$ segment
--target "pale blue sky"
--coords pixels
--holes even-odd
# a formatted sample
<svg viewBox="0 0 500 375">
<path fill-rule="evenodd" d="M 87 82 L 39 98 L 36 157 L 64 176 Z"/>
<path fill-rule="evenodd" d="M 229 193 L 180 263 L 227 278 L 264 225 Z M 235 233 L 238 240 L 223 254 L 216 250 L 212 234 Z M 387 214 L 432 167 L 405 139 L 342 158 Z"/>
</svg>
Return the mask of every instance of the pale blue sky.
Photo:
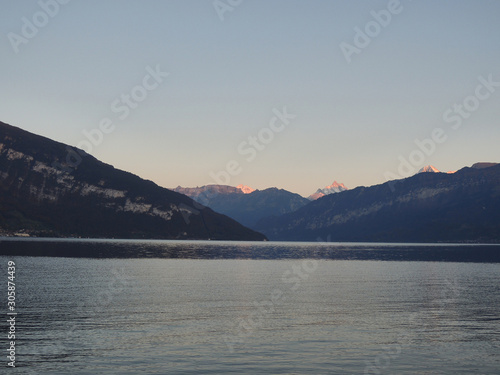
<svg viewBox="0 0 500 375">
<path fill-rule="evenodd" d="M 22 37 L 23 18 L 44 23 L 43 10 L 37 1 L 0 1 L 0 120 L 75 146 L 85 138 L 82 133 L 98 127 L 101 118 L 110 117 L 115 127 L 91 153 L 99 159 L 167 187 L 204 185 L 214 182 L 209 173 L 223 170 L 230 159 L 239 163 L 240 171 L 230 178 L 229 185 L 245 184 L 260 189 L 275 186 L 306 195 L 336 180 L 351 187 L 384 183 L 386 171 L 397 175 L 401 157 L 408 159 L 417 148 L 413 140 L 429 138 L 436 127 L 444 128 L 447 139 L 412 169 L 431 163 L 441 170 L 454 170 L 477 161 L 500 161 L 500 87 L 480 92 L 490 97 L 468 103 L 469 108 L 479 103 L 457 130 L 442 115 L 455 103 L 462 103 L 470 95 L 474 96 L 481 76 L 500 83 L 500 1 L 400 1 L 399 11 L 348 64 L 339 45 L 343 42 L 354 45 L 355 28 L 375 27 L 372 12 L 387 9 L 391 1 L 244 0 L 220 19 L 211 0 L 148 1 L 116 0 L 72 0 L 47 17 L 47 23 L 15 51 L 11 41 L 13 32 Z M 169 74 L 123 121 L 112 109 L 112 103 L 142 83 L 149 67 L 158 67 Z M 297 116 L 250 160 L 238 152 L 238 145 L 268 126 L 275 108 Z M 219 0 L 228 5 L 237 1 Z M 41 0 L 49 5 L 56 0 Z"/>
</svg>

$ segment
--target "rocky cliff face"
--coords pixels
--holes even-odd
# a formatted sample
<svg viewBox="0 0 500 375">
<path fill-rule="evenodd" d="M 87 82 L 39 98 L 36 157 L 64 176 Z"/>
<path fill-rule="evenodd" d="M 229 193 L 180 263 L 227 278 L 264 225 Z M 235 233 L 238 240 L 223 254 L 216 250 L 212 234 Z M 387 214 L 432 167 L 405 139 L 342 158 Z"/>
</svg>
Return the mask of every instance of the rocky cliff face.
<svg viewBox="0 0 500 375">
<path fill-rule="evenodd" d="M 101 162 L 80 150 L 73 149 L 66 145 L 24 131 L 0 122 L 0 229 L 4 232 L 20 232 L 42 235 L 133 238 L 168 238 L 255 240 L 263 240 L 264 236 L 244 227 L 233 220 L 198 204 L 186 196 L 160 187 L 155 184 Z M 75 164 L 68 155 L 77 152 L 82 159 Z"/>
</svg>

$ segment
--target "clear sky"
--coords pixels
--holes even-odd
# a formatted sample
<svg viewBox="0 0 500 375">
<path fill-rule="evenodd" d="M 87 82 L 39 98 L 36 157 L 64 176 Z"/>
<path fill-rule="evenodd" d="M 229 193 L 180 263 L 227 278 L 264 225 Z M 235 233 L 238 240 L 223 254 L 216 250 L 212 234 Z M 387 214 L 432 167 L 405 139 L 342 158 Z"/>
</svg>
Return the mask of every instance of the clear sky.
<svg viewBox="0 0 500 375">
<path fill-rule="evenodd" d="M 300 0 L 134 0 L 70 0 L 12 1 L 0 0 L 0 120 L 44 136 L 76 146 L 86 140 L 83 131 L 91 132 L 96 137 L 89 151 L 99 159 L 167 187 L 193 187 L 217 182 L 210 174 L 230 168 L 229 185 L 243 184 L 260 189 L 277 186 L 306 196 L 336 180 L 350 188 L 383 183 L 390 176 L 408 175 L 429 163 L 446 172 L 481 161 L 500 161 L 500 1 L 421 0 L 359 1 Z M 112 121 L 101 138 L 95 134 L 103 118 Z M 286 110 L 285 120 L 275 119 L 276 114 Z M 421 151 L 414 140 L 424 141 Z"/>
</svg>

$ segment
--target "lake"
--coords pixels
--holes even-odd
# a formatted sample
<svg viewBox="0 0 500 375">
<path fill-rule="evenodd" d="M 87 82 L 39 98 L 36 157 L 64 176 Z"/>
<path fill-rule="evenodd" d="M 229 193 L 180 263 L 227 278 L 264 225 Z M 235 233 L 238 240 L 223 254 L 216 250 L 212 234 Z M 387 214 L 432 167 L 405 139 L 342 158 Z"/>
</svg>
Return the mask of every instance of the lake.
<svg viewBox="0 0 500 375">
<path fill-rule="evenodd" d="M 21 374 L 416 374 L 500 374 L 500 245 L 308 243 L 286 243 L 212 242 L 22 239 L 0 238 L 0 254 L 5 289 L 7 285 L 7 261 L 14 261 L 16 269 L 16 368 L 7 368 L 4 373 Z M 4 313 L 1 340 L 4 353 L 8 352 L 7 297 L 5 290 L 2 304 Z"/>
</svg>

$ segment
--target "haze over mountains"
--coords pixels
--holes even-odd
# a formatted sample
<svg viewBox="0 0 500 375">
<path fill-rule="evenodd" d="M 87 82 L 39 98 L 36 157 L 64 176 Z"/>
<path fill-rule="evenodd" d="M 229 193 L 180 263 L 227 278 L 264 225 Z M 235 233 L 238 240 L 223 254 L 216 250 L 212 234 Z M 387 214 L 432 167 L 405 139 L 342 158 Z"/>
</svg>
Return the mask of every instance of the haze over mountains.
<svg viewBox="0 0 500 375">
<path fill-rule="evenodd" d="M 500 242 L 500 165 L 493 163 L 478 163 L 455 172 L 442 173 L 433 166 L 425 166 L 415 176 L 370 187 L 360 187 L 350 190 L 337 182 L 318 190 L 308 198 L 275 187 L 257 191 L 248 186 L 211 185 L 193 188 L 177 187 L 172 191 L 101 162 L 85 152 L 0 122 L 0 234 L 22 233 L 27 235 L 141 238 L 259 240 L 289 240 L 312 241 L 319 239 L 337 241 L 433 242 L 442 241 Z"/>
</svg>

